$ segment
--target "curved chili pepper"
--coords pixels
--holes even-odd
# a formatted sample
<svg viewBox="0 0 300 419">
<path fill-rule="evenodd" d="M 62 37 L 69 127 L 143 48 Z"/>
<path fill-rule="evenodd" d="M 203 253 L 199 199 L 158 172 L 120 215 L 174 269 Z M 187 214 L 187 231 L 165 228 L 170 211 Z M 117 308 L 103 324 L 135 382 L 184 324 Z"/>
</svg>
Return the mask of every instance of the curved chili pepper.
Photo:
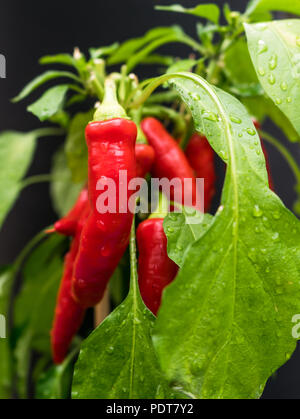
<svg viewBox="0 0 300 419">
<path fill-rule="evenodd" d="M 64 270 L 63 276 L 58 295 L 55 313 L 51 335 L 51 342 L 53 359 L 55 364 L 59 364 L 63 362 L 67 354 L 68 350 L 73 338 L 78 331 L 82 323 L 85 312 L 85 309 L 76 302 L 72 295 L 72 279 L 74 266 L 79 247 L 80 239 L 83 226 L 90 212 L 90 208 L 87 200 L 85 203 L 85 208 L 83 209 L 79 219 L 77 219 L 75 230 L 75 237 L 73 238 L 70 250 L 65 257 Z"/>
<path fill-rule="evenodd" d="M 102 298 L 109 280 L 123 255 L 128 245 L 131 227 L 133 219 L 133 214 L 129 212 L 128 208 L 124 208 L 124 212 L 120 211 L 119 171 L 127 171 L 127 183 L 122 185 L 122 193 L 127 192 L 127 202 L 133 192 L 128 190 L 129 181 L 136 177 L 135 143 L 137 132 L 136 124 L 124 118 L 116 118 L 99 122 L 92 122 L 87 126 L 86 131 L 89 159 L 88 165 L 89 169 L 89 196 L 91 207 L 91 213 L 83 229 L 78 256 L 76 260 L 73 281 L 73 294 L 79 303 L 86 308 L 97 304 Z M 97 201 L 100 193 L 97 189 L 102 180 L 109 179 L 116 185 L 116 194 L 112 197 L 116 205 L 115 212 L 110 211 L 102 214 L 97 211 Z"/>
<path fill-rule="evenodd" d="M 161 122 L 154 118 L 147 118 L 143 120 L 141 125 L 149 143 L 154 148 L 155 154 L 155 161 L 152 170 L 153 176 L 157 178 L 166 178 L 170 180 L 177 178 L 181 180 L 181 188 L 182 198 L 186 195 L 192 197 L 192 205 L 196 207 L 197 201 L 197 187 L 195 174 L 188 161 L 183 151 L 176 140 L 169 134 L 161 123 Z M 184 179 L 192 179 L 192 181 L 189 190 L 184 185 Z M 176 196 L 176 187 L 171 190 L 170 200 L 174 200 Z"/>
<path fill-rule="evenodd" d="M 152 146 L 151 146 L 147 144 L 136 144 L 135 148 L 136 158 L 137 173 L 137 177 L 141 178 L 145 177 L 147 173 L 149 173 L 154 163 L 155 157 L 155 152 Z"/>
<path fill-rule="evenodd" d="M 216 179 L 215 164 L 214 160 L 215 156 L 214 151 L 205 137 L 198 134 L 194 134 L 189 141 L 185 153 L 189 162 L 191 166 L 194 170 L 196 174 L 197 178 L 204 178 L 204 202 L 205 212 L 210 211 L 211 203 L 216 191 L 215 187 Z"/>
<path fill-rule="evenodd" d="M 162 293 L 165 287 L 175 279 L 178 271 L 178 266 L 168 257 L 167 250 L 167 239 L 163 227 L 163 219 L 159 218 L 154 218 L 142 222 L 137 229 L 137 240 L 139 252 L 138 269 L 139 284 L 142 297 L 147 307 L 156 315 L 161 303 Z"/>
<path fill-rule="evenodd" d="M 84 188 L 81 192 L 74 206 L 67 215 L 58 221 L 54 225 L 54 229 L 57 233 L 62 234 L 66 236 L 75 236 L 76 232 L 77 226 L 78 221 L 88 201 L 88 189 Z"/>
</svg>

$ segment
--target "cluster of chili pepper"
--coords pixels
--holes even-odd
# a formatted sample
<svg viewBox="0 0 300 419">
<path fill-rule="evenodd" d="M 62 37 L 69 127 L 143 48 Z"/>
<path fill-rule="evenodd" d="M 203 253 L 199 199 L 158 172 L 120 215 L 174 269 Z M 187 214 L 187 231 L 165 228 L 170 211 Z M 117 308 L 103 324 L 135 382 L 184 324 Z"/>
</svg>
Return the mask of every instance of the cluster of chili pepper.
<svg viewBox="0 0 300 419">
<path fill-rule="evenodd" d="M 96 112 L 95 120 L 86 126 L 86 138 L 88 150 L 88 186 L 81 192 L 75 205 L 68 215 L 55 224 L 54 231 L 72 237 L 71 247 L 65 258 L 64 272 L 58 296 L 53 327 L 51 334 L 54 363 L 60 363 L 64 360 L 74 335 L 78 332 L 86 309 L 94 306 L 101 301 L 109 281 L 128 245 L 133 218 L 128 208 L 120 210 L 121 192 L 116 188 L 115 211 L 101 211 L 98 206 L 99 192 L 105 190 L 105 182 L 108 178 L 118 184 L 120 171 L 127 171 L 127 184 L 122 185 L 123 190 L 127 190 L 127 204 L 133 192 L 128 189 L 129 181 L 136 177 L 145 177 L 149 171 L 154 178 L 181 179 L 180 196 L 191 196 L 191 205 L 200 210 L 209 211 L 215 192 L 216 177 L 214 160 L 215 154 L 205 137 L 195 134 L 191 138 L 184 153 L 177 141 L 169 134 L 162 123 L 154 118 L 147 118 L 142 121 L 141 128 L 149 144 L 136 144 L 137 130 L 136 124 L 127 118 L 120 107 L 117 113 L 112 113 L 109 106 L 105 108 L 105 98 L 101 110 Z M 156 315 L 159 309 L 164 288 L 174 280 L 178 271 L 178 267 L 167 255 L 167 239 L 163 226 L 165 213 L 153 215 L 139 224 L 137 231 L 139 284 L 142 297 L 148 308 Z M 205 200 L 198 206 L 196 177 L 204 178 Z M 171 202 L 176 199 L 176 186 L 170 197 Z M 185 179 L 191 180 L 187 185 Z"/>
</svg>

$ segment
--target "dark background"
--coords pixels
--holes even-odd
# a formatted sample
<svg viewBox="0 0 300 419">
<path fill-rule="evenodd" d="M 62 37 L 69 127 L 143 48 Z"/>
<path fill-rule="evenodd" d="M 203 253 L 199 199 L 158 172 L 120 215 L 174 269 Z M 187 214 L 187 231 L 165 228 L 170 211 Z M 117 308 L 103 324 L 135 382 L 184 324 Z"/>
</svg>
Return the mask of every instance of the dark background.
<svg viewBox="0 0 300 419">
<path fill-rule="evenodd" d="M 40 127 L 39 121 L 25 111 L 27 104 L 33 101 L 33 97 L 27 102 L 15 105 L 10 103 L 10 98 L 14 97 L 26 83 L 42 71 L 37 62 L 42 55 L 73 51 L 74 46 L 78 46 L 83 52 L 87 52 L 88 48 L 100 46 L 142 35 L 145 31 L 157 25 L 181 24 L 189 34 L 194 35 L 196 17 L 154 11 L 154 4 L 170 4 L 179 2 L 152 0 L 88 0 L 81 2 L 61 1 L 53 0 L 49 2 L 26 0 L 2 0 L 0 18 L 0 53 L 5 55 L 7 62 L 7 79 L 0 79 L 0 131 L 11 129 L 27 131 Z M 47 183 L 28 187 L 22 194 L 6 221 L 0 235 L 0 263 L 11 263 L 30 238 L 54 221 L 56 217 L 52 209 Z M 267 386 L 264 397 L 269 398 L 300 398 L 300 346 L 291 360 L 272 378 Z M 293 189 L 294 180 L 286 164 L 277 152 L 268 147 L 277 192 L 287 206 L 291 209 L 295 196 Z M 53 153 L 62 140 L 54 138 L 40 139 L 34 162 L 30 168 L 29 175 L 49 173 Z M 189 51 L 184 47 L 176 45 L 167 48 L 170 53 L 185 56 Z M 247 2 L 239 0 L 227 0 L 232 9 L 243 11 Z M 195 0 L 185 0 L 180 3 L 191 8 L 202 1 Z M 289 146 L 300 163 L 299 147 Z M 275 128 L 269 124 L 268 129 L 280 137 Z M 216 4 L 222 5 L 226 2 L 218 0 Z"/>
</svg>

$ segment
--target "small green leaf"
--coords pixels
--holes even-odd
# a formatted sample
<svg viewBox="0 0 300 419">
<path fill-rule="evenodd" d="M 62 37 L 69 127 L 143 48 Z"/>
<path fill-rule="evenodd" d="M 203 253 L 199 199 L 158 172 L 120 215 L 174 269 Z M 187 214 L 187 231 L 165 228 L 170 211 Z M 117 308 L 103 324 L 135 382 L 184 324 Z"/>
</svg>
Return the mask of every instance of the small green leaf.
<svg viewBox="0 0 300 419">
<path fill-rule="evenodd" d="M 156 39 L 167 36 L 182 33 L 182 31 L 177 25 L 172 27 L 159 27 L 149 30 L 143 37 L 131 39 L 123 43 L 117 50 L 108 60 L 108 64 L 111 65 L 119 64 L 126 61 L 141 48 L 150 42 Z"/>
<path fill-rule="evenodd" d="M 300 134 L 299 102 L 300 94 L 300 86 L 299 82 L 300 76 L 300 20 L 289 20 L 275 21 L 267 23 L 249 24 L 245 24 L 249 51 L 259 80 L 265 91 L 279 109 L 283 112 L 293 125 L 296 131 Z"/>
<path fill-rule="evenodd" d="M 109 56 L 113 54 L 118 48 L 119 47 L 119 43 L 116 42 L 112 44 L 112 45 L 104 47 L 96 48 L 90 48 L 89 51 L 91 58 L 94 59 L 102 58 L 104 56 Z"/>
<path fill-rule="evenodd" d="M 145 57 L 141 63 L 141 64 L 152 65 L 158 65 L 167 66 L 167 67 L 173 64 L 174 62 L 174 58 L 170 56 L 165 56 L 157 54 L 152 54 L 151 56 Z"/>
<path fill-rule="evenodd" d="M 40 86 L 49 81 L 58 78 L 69 78 L 77 82 L 81 83 L 81 80 L 74 74 L 70 72 L 62 71 L 48 71 L 37 77 L 26 86 L 24 88 L 17 97 L 16 97 L 11 101 L 15 102 L 19 102 L 25 98 Z"/>
<path fill-rule="evenodd" d="M 43 65 L 54 64 L 61 64 L 73 67 L 76 67 L 76 60 L 69 54 L 58 54 L 56 55 L 50 55 L 40 58 L 39 63 Z"/>
<path fill-rule="evenodd" d="M 297 1 L 293 0 L 284 0 L 286 1 L 278 0 L 253 0 L 250 1 L 246 10 L 246 14 L 249 16 L 256 15 L 260 13 L 271 11 L 278 11 L 287 12 L 296 15 L 300 15 L 300 5 Z"/>
<path fill-rule="evenodd" d="M 15 202 L 22 187 L 22 179 L 26 173 L 32 160 L 36 145 L 37 132 L 23 133 L 12 131 L 7 131 L 0 134 L 0 194 L 1 198 L 0 205 L 0 227 Z"/>
<path fill-rule="evenodd" d="M 198 212 L 190 214 L 184 210 L 183 213 L 177 213 L 168 214 L 164 221 L 164 230 L 168 239 L 168 255 L 180 268 L 183 264 L 184 258 L 190 246 L 202 236 L 208 229 L 213 220 L 212 216 L 208 214 L 202 214 Z"/>
<path fill-rule="evenodd" d="M 69 355 L 61 365 L 57 366 L 53 366 L 43 373 L 40 377 L 36 385 L 35 399 L 69 399 L 71 395 L 71 388 L 73 375 L 74 365 L 74 357 L 79 353 L 79 346 Z"/>
<path fill-rule="evenodd" d="M 55 154 L 53 159 L 52 174 L 53 179 L 50 190 L 52 198 L 54 208 L 59 216 L 64 216 L 73 206 L 76 201 L 81 190 L 84 184 L 74 184 L 72 181 L 72 174 L 67 164 L 65 150 L 62 148 Z"/>
<path fill-rule="evenodd" d="M 13 273 L 12 268 L 6 267 L 1 269 L 0 274 L 0 315 L 5 317 L 6 325 L 6 338 L 0 337 L 0 360 L 1 358 L 0 367 L 0 399 L 7 399 L 12 397 L 12 360 L 10 342 L 10 336 L 8 336 L 8 323 L 9 307 L 11 296 Z M 1 327 L 3 326 L 1 322 Z"/>
<path fill-rule="evenodd" d="M 158 10 L 183 13 L 188 14 L 189 14 L 209 20 L 217 24 L 219 21 L 220 14 L 220 10 L 218 6 L 212 3 L 208 4 L 202 4 L 197 6 L 193 8 L 188 9 L 178 4 L 173 5 L 169 6 L 156 6 L 155 9 Z"/>
<path fill-rule="evenodd" d="M 133 70 L 137 65 L 141 63 L 154 51 L 166 44 L 176 42 L 185 44 L 191 46 L 195 50 L 199 49 L 199 45 L 191 38 L 181 31 L 180 33 L 176 33 L 168 35 L 156 39 L 149 43 L 143 48 L 130 57 L 127 62 L 127 71 L 129 72 Z"/>
<path fill-rule="evenodd" d="M 29 258 L 24 267 L 23 272 L 23 286 L 16 299 L 15 306 L 15 327 L 19 332 L 19 338 L 18 338 L 15 351 L 17 362 L 18 389 L 22 397 L 26 397 L 26 389 L 29 369 L 30 352 L 34 350 L 41 354 L 46 355 L 50 358 L 51 351 L 50 346 L 50 333 L 52 325 L 57 294 L 58 289 L 62 274 L 63 260 L 62 256 L 65 246 L 63 237 L 55 235 L 50 237 L 36 248 Z"/>
<path fill-rule="evenodd" d="M 60 85 L 49 89 L 45 92 L 41 98 L 31 105 L 27 107 L 27 110 L 32 113 L 36 116 L 43 122 L 49 119 L 62 109 L 67 91 L 68 91 L 69 87 L 68 85 Z"/>
<path fill-rule="evenodd" d="M 90 111 L 83 113 L 78 113 L 72 120 L 69 129 L 68 135 L 66 140 L 65 149 L 67 160 L 68 166 L 72 173 L 72 180 L 76 183 L 84 182 L 87 178 L 87 170 L 88 152 L 85 137 L 85 129 L 87 125 L 93 118 L 94 109 Z"/>
<path fill-rule="evenodd" d="M 225 52 L 224 57 L 224 72 L 227 76 L 228 80 L 233 86 L 237 85 L 252 84 L 257 84 L 259 83 L 249 52 L 248 48 L 247 43 L 244 38 L 240 38 Z M 237 65 L 236 57 L 239 57 L 239 65 Z"/>
<path fill-rule="evenodd" d="M 189 59 L 185 59 L 174 63 L 168 68 L 167 73 L 171 73 L 183 71 L 192 71 L 193 67 L 197 64 L 198 61 L 197 60 Z"/>
</svg>

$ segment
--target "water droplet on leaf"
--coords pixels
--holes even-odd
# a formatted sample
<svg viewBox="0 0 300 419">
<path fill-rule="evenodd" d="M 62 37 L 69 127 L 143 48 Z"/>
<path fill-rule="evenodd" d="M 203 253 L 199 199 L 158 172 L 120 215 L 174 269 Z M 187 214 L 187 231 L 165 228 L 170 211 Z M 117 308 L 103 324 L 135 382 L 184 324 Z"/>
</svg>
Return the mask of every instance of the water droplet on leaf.
<svg viewBox="0 0 300 419">
<path fill-rule="evenodd" d="M 264 40 L 259 40 L 258 43 L 258 53 L 260 54 L 264 53 L 268 51 L 268 47 L 265 42 Z"/>
<path fill-rule="evenodd" d="M 263 214 L 263 212 L 258 205 L 255 205 L 254 208 L 253 212 L 253 216 L 257 218 L 261 217 Z"/>
</svg>

